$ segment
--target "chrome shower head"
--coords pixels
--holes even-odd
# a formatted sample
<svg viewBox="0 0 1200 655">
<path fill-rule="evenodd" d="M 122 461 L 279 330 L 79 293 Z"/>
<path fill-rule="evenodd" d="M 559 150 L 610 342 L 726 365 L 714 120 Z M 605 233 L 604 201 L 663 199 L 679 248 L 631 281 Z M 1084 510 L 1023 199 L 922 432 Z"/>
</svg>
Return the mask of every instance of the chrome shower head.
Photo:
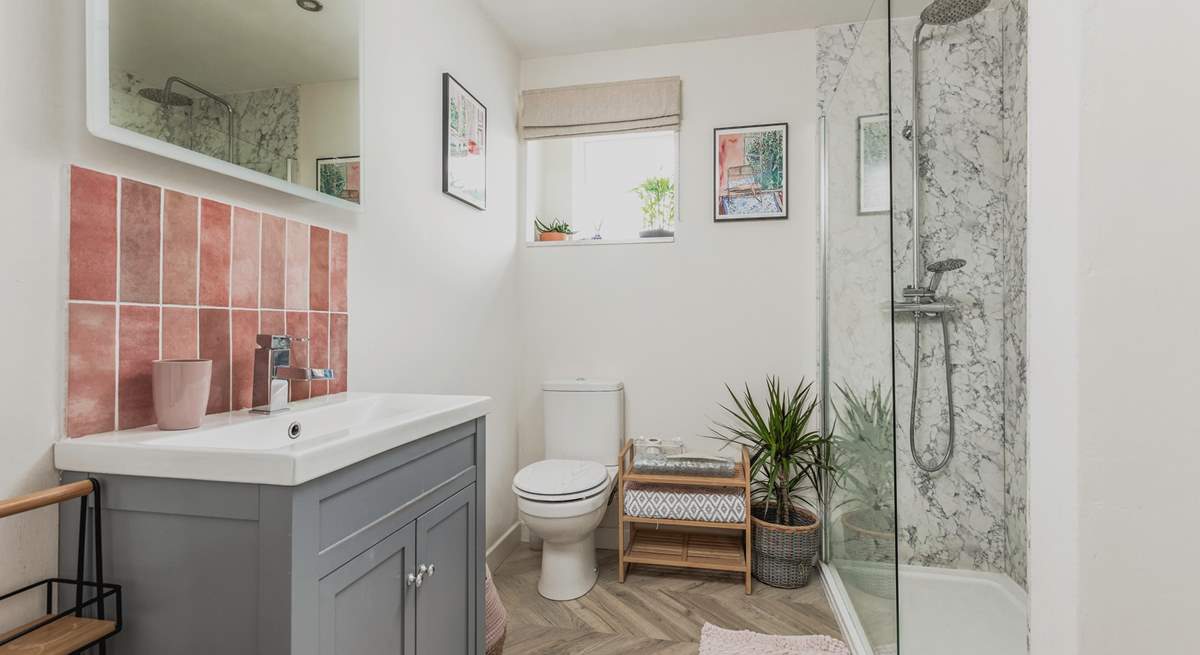
<svg viewBox="0 0 1200 655">
<path fill-rule="evenodd" d="M 933 274 L 928 285 L 928 290 L 931 295 L 936 292 L 945 273 L 961 269 L 968 263 L 962 259 L 952 258 L 932 263 L 927 266 L 927 271 Z"/>
<path fill-rule="evenodd" d="M 935 0 L 921 12 L 921 20 L 927 25 L 949 25 L 958 23 L 973 17 L 987 8 L 991 0 Z"/>
<path fill-rule="evenodd" d="M 932 263 L 927 266 L 927 271 L 933 273 L 945 273 L 963 268 L 967 262 L 962 259 L 952 258 Z"/>
<path fill-rule="evenodd" d="M 193 99 L 188 96 L 174 92 L 168 92 L 161 88 L 146 87 L 139 90 L 138 95 L 167 107 L 184 107 L 193 105 Z"/>
</svg>

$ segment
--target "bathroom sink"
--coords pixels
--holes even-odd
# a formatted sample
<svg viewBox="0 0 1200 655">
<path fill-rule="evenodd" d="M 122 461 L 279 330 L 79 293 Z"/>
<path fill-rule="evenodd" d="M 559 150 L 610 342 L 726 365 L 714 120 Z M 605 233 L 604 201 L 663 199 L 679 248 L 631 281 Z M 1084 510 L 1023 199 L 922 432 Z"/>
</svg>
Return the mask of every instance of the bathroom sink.
<svg viewBox="0 0 1200 655">
<path fill-rule="evenodd" d="M 393 394 L 353 392 L 291 403 L 291 410 L 272 416 L 252 414 L 247 410 L 209 416 L 199 428 L 183 431 L 160 431 L 154 426 L 60 441 L 55 446 L 55 466 L 65 471 L 294 486 L 303 483 L 417 439 L 483 416 L 490 410 L 491 398 L 476 396 Z"/>
</svg>

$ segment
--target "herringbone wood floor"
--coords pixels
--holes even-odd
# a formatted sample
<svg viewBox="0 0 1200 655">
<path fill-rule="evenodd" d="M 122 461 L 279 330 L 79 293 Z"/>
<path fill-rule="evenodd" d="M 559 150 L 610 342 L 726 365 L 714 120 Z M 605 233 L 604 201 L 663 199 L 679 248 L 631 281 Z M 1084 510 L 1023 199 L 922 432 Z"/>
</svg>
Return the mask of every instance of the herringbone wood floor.
<svg viewBox="0 0 1200 655">
<path fill-rule="evenodd" d="M 753 595 L 745 595 L 741 576 L 633 565 L 624 585 L 616 581 L 616 551 L 599 550 L 600 580 L 590 593 L 580 599 L 560 603 L 543 599 L 536 590 L 541 554 L 522 544 L 494 573 L 496 586 L 509 613 L 509 626 L 504 655 L 696 655 L 700 631 L 705 621 L 729 629 L 747 629 L 768 634 L 796 635 L 819 634 L 841 637 L 818 576 L 805 588 L 797 590 L 776 589 L 755 581 Z"/>
</svg>

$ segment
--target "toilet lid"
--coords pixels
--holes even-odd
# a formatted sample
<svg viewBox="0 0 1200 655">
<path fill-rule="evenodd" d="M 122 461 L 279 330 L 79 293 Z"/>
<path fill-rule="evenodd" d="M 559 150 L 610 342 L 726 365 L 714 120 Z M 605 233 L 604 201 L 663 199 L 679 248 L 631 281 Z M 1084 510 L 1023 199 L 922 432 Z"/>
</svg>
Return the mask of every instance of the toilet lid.
<svg viewBox="0 0 1200 655">
<path fill-rule="evenodd" d="M 589 491 L 608 483 L 608 474 L 606 468 L 597 462 L 568 460 L 545 460 L 528 465 L 520 470 L 514 478 L 514 487 L 527 493 L 542 496 L 564 496 Z"/>
</svg>

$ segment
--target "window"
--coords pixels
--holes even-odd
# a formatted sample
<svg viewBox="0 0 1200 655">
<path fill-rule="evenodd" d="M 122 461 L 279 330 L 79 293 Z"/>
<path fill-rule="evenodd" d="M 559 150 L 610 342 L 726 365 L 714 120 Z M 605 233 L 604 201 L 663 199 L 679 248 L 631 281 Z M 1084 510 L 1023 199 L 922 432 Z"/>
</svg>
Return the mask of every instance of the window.
<svg viewBox="0 0 1200 655">
<path fill-rule="evenodd" d="M 564 238 L 572 242 L 619 242 L 672 239 L 677 220 L 678 133 L 674 130 L 592 135 L 526 141 L 526 210 L 529 241 L 558 241 Z M 542 234 L 547 229 L 561 231 Z"/>
</svg>

